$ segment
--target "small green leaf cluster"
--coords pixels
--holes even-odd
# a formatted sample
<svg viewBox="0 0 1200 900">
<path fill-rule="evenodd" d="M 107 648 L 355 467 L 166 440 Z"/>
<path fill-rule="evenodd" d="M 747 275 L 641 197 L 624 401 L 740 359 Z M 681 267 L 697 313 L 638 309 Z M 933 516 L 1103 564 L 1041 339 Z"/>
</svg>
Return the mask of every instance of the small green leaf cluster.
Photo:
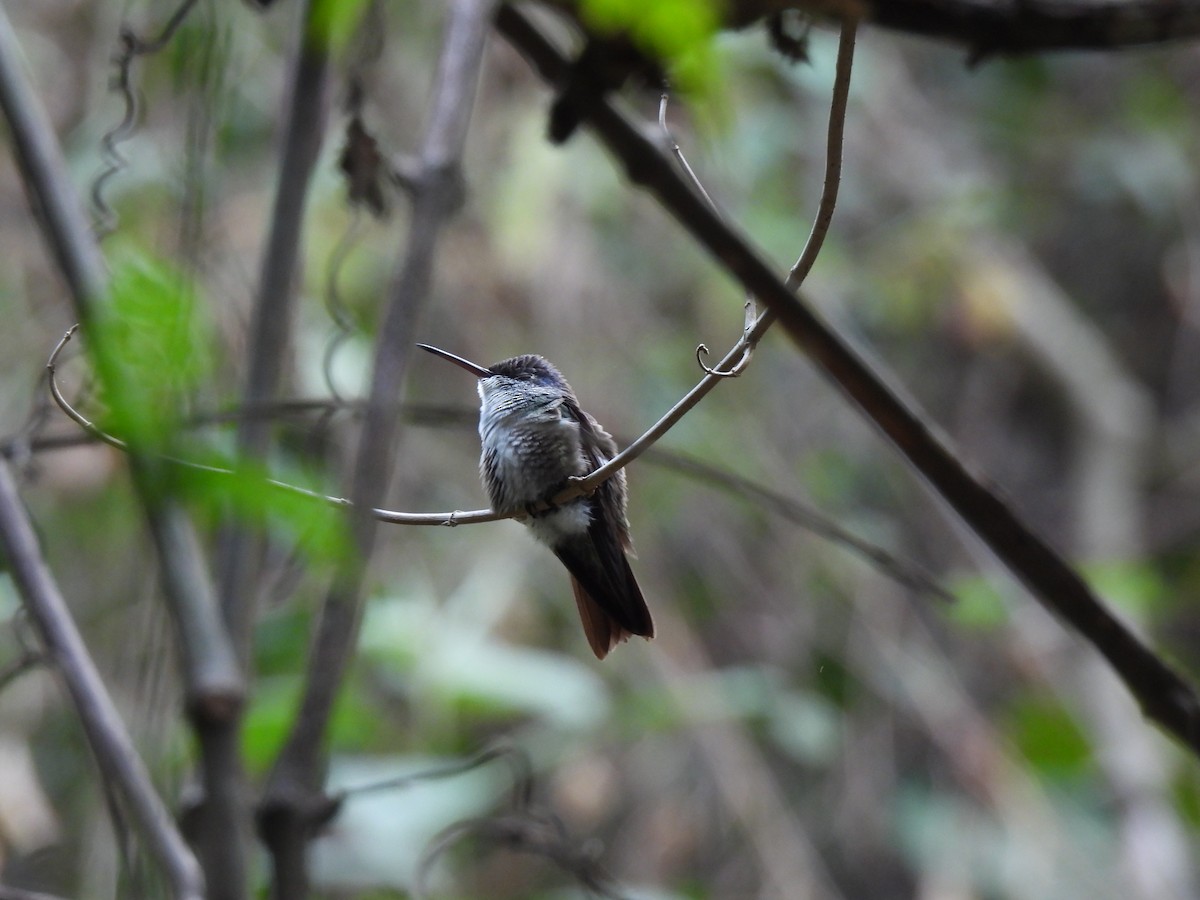
<svg viewBox="0 0 1200 900">
<path fill-rule="evenodd" d="M 639 0 L 580 0 L 580 16 L 587 25 L 598 33 L 608 35 L 619 33 L 628 34 L 636 45 L 653 58 L 663 61 L 676 85 L 687 92 L 703 94 L 714 84 L 717 61 L 712 42 L 721 25 L 721 3 L 716 0 L 658 0 L 650 4 Z"/>
<path fill-rule="evenodd" d="M 100 429 L 124 441 L 143 462 L 143 474 L 153 480 L 152 490 L 186 500 L 196 513 L 215 522 L 230 514 L 255 526 L 280 531 L 311 560 L 330 561 L 344 557 L 350 545 L 339 510 L 320 499 L 280 488 L 262 464 L 239 461 L 233 454 L 197 440 L 191 420 L 194 397 L 213 375 L 212 330 L 203 313 L 204 307 L 188 277 L 162 261 L 142 253 L 127 250 L 114 262 L 108 297 L 89 326 L 90 344 L 105 410 L 99 418 Z M 319 493 L 319 485 L 299 471 L 289 471 L 276 478 Z"/>
</svg>

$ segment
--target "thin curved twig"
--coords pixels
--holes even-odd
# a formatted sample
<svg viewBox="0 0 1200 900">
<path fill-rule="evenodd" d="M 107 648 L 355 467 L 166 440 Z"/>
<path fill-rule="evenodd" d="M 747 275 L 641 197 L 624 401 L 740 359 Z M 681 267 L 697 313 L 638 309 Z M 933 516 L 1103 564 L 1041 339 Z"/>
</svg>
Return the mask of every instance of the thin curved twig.
<svg viewBox="0 0 1200 900">
<path fill-rule="evenodd" d="M 527 806 L 532 799 L 533 785 L 532 762 L 527 752 L 511 744 L 499 744 L 484 749 L 463 760 L 420 771 L 344 788 L 335 797 L 340 801 L 367 794 L 402 789 L 418 783 L 454 777 L 479 768 L 495 760 L 506 760 L 513 774 L 513 804 L 517 809 Z"/>
<path fill-rule="evenodd" d="M 835 74 L 827 132 L 825 173 L 822 192 L 814 222 L 801 253 L 788 275 L 785 284 L 794 291 L 802 285 L 819 255 L 832 220 L 839 192 L 842 167 L 845 123 L 857 30 L 857 21 L 849 17 L 841 25 L 835 67 Z M 774 321 L 774 316 L 768 310 L 761 325 L 758 320 L 756 299 L 748 293 L 746 303 L 746 323 L 742 338 L 735 349 L 740 351 L 740 357 L 730 368 L 710 367 L 703 359 L 711 352 L 703 342 L 696 349 L 697 362 L 707 375 L 723 378 L 739 377 L 749 365 L 758 343 Z M 717 215 L 720 211 L 695 174 L 665 123 L 668 94 L 664 92 L 660 101 L 659 124 L 678 163 Z"/>
<path fill-rule="evenodd" d="M 822 248 L 834 214 L 841 181 L 845 124 L 857 31 L 857 23 L 851 19 L 841 25 L 835 68 L 835 74 L 827 133 L 826 163 L 823 187 L 816 217 L 801 254 L 792 268 L 785 283 L 792 290 L 798 289 L 806 279 Z"/>
<path fill-rule="evenodd" d="M 675 138 L 666 121 L 666 116 L 670 98 L 670 91 L 664 90 L 660 97 L 658 121 L 660 129 L 666 139 L 668 147 L 682 170 L 699 193 L 716 213 L 720 215 L 720 209 L 706 189 L 686 158 L 679 143 Z"/>
<path fill-rule="evenodd" d="M 128 166 L 128 161 L 120 152 L 119 145 L 131 136 L 136 127 L 140 108 L 138 92 L 132 82 L 132 64 L 139 56 L 157 53 L 169 43 L 198 0 L 182 0 L 156 37 L 148 40 L 140 37 L 128 26 L 122 26 L 118 39 L 120 49 L 112 59 L 115 71 L 110 81 L 110 88 L 121 96 L 124 106 L 122 118 L 101 137 L 101 153 L 106 167 L 92 180 L 91 199 L 98 218 L 95 228 L 98 236 L 103 237 L 115 228 L 117 220 L 115 212 L 104 196 L 106 183 Z"/>
<path fill-rule="evenodd" d="M 64 413 L 94 439 L 124 452 L 131 452 L 128 443 L 98 427 L 67 400 L 57 382 L 57 357 L 80 326 L 76 325 L 70 328 L 58 342 L 46 364 L 49 388 L 55 402 Z M 371 508 L 371 515 L 380 521 L 393 524 L 454 526 L 504 520 L 512 515 L 496 513 L 489 509 L 438 513 L 407 513 Z M 262 481 L 268 486 L 289 493 L 343 508 L 352 508 L 350 499 L 328 495 L 293 484 L 267 478 Z M 211 474 L 233 476 L 239 473 L 233 468 L 203 463 L 170 455 L 163 455 L 155 458 L 161 462 Z"/>
<path fill-rule="evenodd" d="M 819 256 L 832 220 L 839 192 L 842 167 L 845 123 L 857 30 L 856 20 L 846 20 L 841 26 L 835 68 L 835 76 L 827 131 L 826 162 L 822 193 L 813 225 L 800 255 L 788 274 L 785 285 L 794 292 L 801 287 Z M 741 343 L 743 350 L 743 357 L 729 372 L 720 372 L 708 368 L 700 358 L 700 347 L 697 351 L 697 361 L 706 372 L 732 377 L 740 375 L 749 364 L 757 344 L 775 319 L 774 314 L 768 310 L 764 315 L 765 323 L 751 335 L 752 327 L 749 323 Z M 752 297 L 747 303 L 755 303 Z"/>
<path fill-rule="evenodd" d="M 695 355 L 697 363 L 702 370 L 708 375 L 723 378 L 732 378 L 740 376 L 750 362 L 750 351 L 743 352 L 741 359 L 729 370 L 721 370 L 716 367 L 710 367 L 704 360 L 711 352 L 705 343 L 699 343 L 696 348 Z"/>
<path fill-rule="evenodd" d="M 837 201 L 842 161 L 844 130 L 857 27 L 855 22 L 847 21 L 841 27 L 827 135 L 826 169 L 823 190 L 814 223 L 800 256 L 784 282 L 788 289 L 796 291 L 809 273 L 824 243 Z M 593 491 L 605 480 L 630 463 L 665 434 L 718 383 L 730 373 L 740 373 L 749 362 L 754 349 L 776 319 L 776 314 L 769 309 L 752 321 L 748 321 L 742 337 L 716 367 L 709 369 L 697 356 L 706 376 L 647 432 L 604 465 L 580 479 L 572 479 L 572 486 L 552 500 L 558 505 L 575 496 Z M 752 299 L 747 301 L 747 317 L 753 313 Z"/>
<path fill-rule="evenodd" d="M 663 90 L 660 99 L 658 121 L 659 127 L 671 152 L 680 168 L 717 216 L 722 216 L 722 212 L 688 161 L 679 143 L 667 124 L 667 113 L 670 97 L 669 91 Z M 696 347 L 696 359 L 699 366 L 707 375 L 723 378 L 739 376 L 749 362 L 749 353 L 743 353 L 742 357 L 731 369 L 723 370 L 719 366 L 711 367 L 705 363 L 703 358 L 709 355 L 710 351 L 706 344 L 702 343 Z M 743 335 L 751 328 L 757 316 L 755 300 L 752 295 L 747 295 L 746 303 L 747 319 Z"/>
</svg>

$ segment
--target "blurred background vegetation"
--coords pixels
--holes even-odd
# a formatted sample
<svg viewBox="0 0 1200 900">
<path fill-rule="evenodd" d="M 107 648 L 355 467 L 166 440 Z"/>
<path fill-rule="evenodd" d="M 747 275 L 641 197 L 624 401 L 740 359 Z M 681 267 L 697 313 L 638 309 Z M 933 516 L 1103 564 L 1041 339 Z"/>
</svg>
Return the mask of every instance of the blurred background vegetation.
<svg viewBox="0 0 1200 900">
<path fill-rule="evenodd" d="M 931 576 L 923 590 L 780 513 L 780 504 L 659 456 L 629 470 L 636 571 L 658 622 L 659 639 L 622 645 L 602 664 L 586 650 L 562 567 L 512 522 L 452 529 L 385 528 L 371 570 L 372 597 L 333 737 L 332 786 L 355 786 L 464 758 L 501 739 L 529 758 L 535 807 L 560 817 L 573 848 L 594 851 L 625 897 L 1182 898 L 1199 896 L 1200 777 L 1194 760 L 1151 729 L 1097 658 L 1024 593 L 788 341 L 770 335 L 743 377 L 725 383 L 658 445 L 806 505 Z M 807 294 L 917 399 L 976 466 L 1187 674 L 1200 675 L 1200 379 L 1200 51 L 1194 46 L 966 64 L 962 49 L 863 28 L 847 122 L 843 197 Z M 492 40 L 467 145 L 467 202 L 442 239 L 429 311 L 414 337 L 483 362 L 534 351 L 558 363 L 585 407 L 625 442 L 637 436 L 698 379 L 694 347 L 732 344 L 743 326 L 741 293 L 646 197 L 629 188 L 585 131 L 559 149 L 544 141 L 549 94 L 513 51 Z M 142 119 L 119 151 L 129 162 L 102 187 L 118 218 L 104 245 L 115 264 L 186 274 L 197 302 L 193 344 L 209 362 L 189 392 L 190 414 L 231 409 L 245 371 L 245 335 L 274 184 L 285 73 L 297 28 L 295 3 L 260 14 L 241 4 L 200 2 L 168 47 L 135 63 Z M 382 222 L 349 209 L 339 170 L 347 72 L 365 78 L 365 120 L 389 157 L 414 151 L 433 75 L 444 4 L 386 3 L 377 52 L 353 40 L 341 52 L 307 228 L 288 395 L 313 400 L 361 395 L 383 294 L 408 222 L 402 196 Z M 174 652 L 146 536 L 118 452 L 88 444 L 16 454 L 48 556 L 138 742 L 169 799 L 187 793 L 194 748 L 182 718 Z M 836 33 L 816 28 L 807 65 L 781 61 L 758 29 L 718 36 L 719 77 L 695 103 L 673 102 L 669 123 L 711 195 L 785 271 L 801 250 L 820 193 Z M 0 699 L 0 847 L 5 881 L 81 897 L 131 896 L 90 755 L 51 672 L 33 669 L 4 685 Z M 460 820 L 508 811 L 512 774 L 499 763 L 454 778 L 351 795 L 315 847 L 314 874 L 325 897 L 403 897 L 435 834 Z M 123 20 L 152 34 L 172 4 L 59 1 L 9 9 L 83 195 L 104 169 L 100 139 L 122 116 L 109 61 Z M 51 438 L 78 430 L 46 407 L 43 362 L 73 318 L 64 287 L 38 236 L 10 155 L 0 155 L 0 435 Z M 302 546 L 295 522 L 273 540 L 244 745 L 253 778 L 266 773 L 293 713 L 326 564 Z M 427 412 L 405 430 L 392 489 L 377 505 L 410 511 L 482 508 L 472 379 L 422 357 L 396 395 Z M 567 897 L 581 890 L 552 862 L 466 839 L 438 858 L 432 881 L 441 897 Z M 304 471 L 333 494 L 354 443 L 358 417 L 349 407 L 284 419 L 276 473 Z M 1 661 L 19 658 L 25 634 L 10 583 L 0 579 Z M 88 370 L 73 348 L 63 377 L 86 408 Z M 228 424 L 190 431 L 196 449 L 231 446 Z M 331 305 L 355 326 L 326 356 L 338 332 Z M 649 119 L 657 95 L 632 98 Z"/>
</svg>

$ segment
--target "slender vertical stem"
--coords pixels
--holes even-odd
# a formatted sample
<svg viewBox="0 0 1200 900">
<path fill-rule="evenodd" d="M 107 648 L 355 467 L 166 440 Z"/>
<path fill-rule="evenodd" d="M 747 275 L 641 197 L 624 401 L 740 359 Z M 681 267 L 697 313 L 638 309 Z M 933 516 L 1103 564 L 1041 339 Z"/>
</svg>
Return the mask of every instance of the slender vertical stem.
<svg viewBox="0 0 1200 900">
<path fill-rule="evenodd" d="M 317 5 L 328 0 L 306 0 L 300 16 L 300 33 L 290 80 L 287 122 L 281 139 L 279 173 L 254 307 L 249 347 L 249 365 L 242 403 L 250 408 L 276 401 L 294 321 L 295 280 L 302 235 L 303 217 L 326 118 L 326 87 L 329 58 L 328 35 L 314 24 Z M 254 587 L 257 551 L 262 542 L 253 539 L 246 529 L 233 526 L 222 535 L 219 570 L 223 612 L 242 665 L 247 665 L 256 607 Z M 238 422 L 237 437 L 238 453 L 247 460 L 261 459 L 267 451 L 273 424 L 266 418 L 248 417 Z"/>
<path fill-rule="evenodd" d="M 161 491 L 160 464 L 131 449 L 130 470 L 153 539 L 163 583 L 164 596 L 173 620 L 183 662 L 187 709 L 199 737 L 202 755 L 214 753 L 214 744 L 226 739 L 229 722 L 241 708 L 244 685 L 223 625 L 195 531 L 182 506 Z M 63 154 L 21 60 L 19 43 L 4 12 L 0 7 L 0 104 L 10 129 L 18 163 L 46 241 L 68 285 L 76 314 L 86 329 L 106 299 L 108 272 L 72 184 Z M 165 870 L 178 874 L 182 869 L 161 837 L 148 833 L 147 840 Z M 231 858 L 241 853 L 234 822 L 216 832 Z M 103 378 L 120 378 L 119 368 L 101 352 L 96 352 L 95 361 Z M 193 891 L 180 881 L 181 896 L 194 896 Z"/>
<path fill-rule="evenodd" d="M 47 654 L 64 681 L 97 762 L 101 777 L 112 784 L 133 818 L 144 840 L 166 873 L 174 897 L 180 900 L 200 900 L 204 896 L 202 871 L 157 792 L 73 620 L 71 613 L 40 551 L 36 532 L 25 511 L 7 462 L 0 462 L 0 545 L 24 605 L 41 638 Z"/>
<path fill-rule="evenodd" d="M 460 160 L 481 66 L 494 0 L 457 0 L 450 12 L 436 77 L 431 113 L 422 142 L 413 189 L 413 212 L 377 341 L 372 380 L 350 488 L 352 507 L 351 519 L 356 555 L 341 565 L 324 600 L 307 670 L 307 679 L 297 719 L 269 779 L 259 811 L 259 829 L 272 854 L 274 897 L 297 900 L 307 895 L 306 846 L 315 823 L 330 810 L 320 793 L 325 774 L 326 736 L 330 716 L 356 643 L 362 610 L 364 565 L 371 554 L 378 524 L 371 513 L 371 500 L 384 494 L 393 464 L 399 405 L 397 401 L 420 312 L 428 298 L 439 237 L 444 224 L 461 200 Z"/>
</svg>

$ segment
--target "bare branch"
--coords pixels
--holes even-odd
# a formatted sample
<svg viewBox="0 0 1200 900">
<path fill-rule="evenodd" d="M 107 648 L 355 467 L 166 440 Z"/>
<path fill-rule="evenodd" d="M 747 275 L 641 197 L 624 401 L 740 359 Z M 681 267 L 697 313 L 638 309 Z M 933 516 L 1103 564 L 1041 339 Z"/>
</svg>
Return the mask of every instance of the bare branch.
<svg viewBox="0 0 1200 900">
<path fill-rule="evenodd" d="M 0 900 L 65 900 L 65 898 L 40 892 L 26 890 L 4 885 L 0 885 Z"/>
<path fill-rule="evenodd" d="M 591 127 L 625 169 L 628 179 L 649 190 L 713 257 L 774 313 L 797 345 L 834 381 L 1041 602 L 1068 622 L 1104 656 L 1141 705 L 1144 714 L 1167 729 L 1194 752 L 1200 753 L 1200 701 L 1192 686 L 1111 613 L 1081 577 L 994 492 L 966 469 L 935 428 L 874 371 L 849 344 L 782 283 L 742 236 L 722 222 L 679 176 L 669 161 L 607 102 L 598 102 L 589 111 Z M 557 83 L 568 62 L 522 14 L 505 4 L 497 15 L 498 28 L 550 83 Z"/>
<path fill-rule="evenodd" d="M 724 489 L 758 503 L 820 536 L 850 550 L 899 583 L 949 602 L 954 598 L 928 574 L 841 527 L 838 523 L 801 503 L 764 485 L 687 456 L 658 448 L 649 448 L 646 460 Z M 500 514 L 488 509 L 425 513 L 414 513 L 372 508 L 371 515 L 380 522 L 399 525 L 455 527 L 459 525 L 480 524 L 520 517 L 523 513 Z M 55 377 L 55 359 L 73 330 L 58 345 L 47 364 L 52 393 L 67 415 L 82 426 L 93 439 L 124 450 L 125 443 L 101 431 L 67 402 L 58 388 Z M 264 479 L 267 486 L 316 501 L 347 508 L 351 505 L 348 499 L 330 496 L 275 479 Z M 278 412 L 328 412 L 350 404 L 334 400 L 295 401 L 278 405 Z M 163 456 L 166 462 L 214 474 L 236 475 L 234 470 Z M 430 408 L 404 408 L 410 421 L 431 413 Z M 432 416 L 438 424 L 445 424 L 447 416 Z"/>
<path fill-rule="evenodd" d="M 300 15 L 285 127 L 281 136 L 279 173 L 255 301 L 248 351 L 249 369 L 242 396 L 245 404 L 254 405 L 274 401 L 278 392 L 294 317 L 295 276 L 309 186 L 320 147 L 326 115 L 326 85 L 329 57 L 328 36 L 318 23 L 321 16 L 316 0 L 307 0 Z M 253 587 L 257 572 L 255 557 L 261 545 L 244 526 L 230 525 L 221 536 L 218 559 L 222 611 L 243 667 L 247 664 L 257 605 Z M 236 441 L 239 454 L 247 460 L 260 460 L 267 452 L 272 423 L 253 418 L 240 421 Z"/>
<path fill-rule="evenodd" d="M 217 609 L 216 600 L 195 532 L 181 505 L 161 493 L 156 462 L 134 452 L 130 457 L 130 471 L 149 526 L 161 572 L 164 594 L 174 622 L 183 662 L 188 711 L 201 737 L 202 752 L 207 752 L 205 734 L 220 729 L 240 707 L 245 687 Z M 107 273 L 103 258 L 86 222 L 54 133 L 20 62 L 19 44 L 6 16 L 0 8 L 0 102 L 10 127 L 22 176 L 37 210 L 44 236 L 70 288 L 78 319 L 88 328 L 107 292 Z M 194 896 L 199 879 L 184 874 L 163 844 L 152 843 L 160 862 L 179 882 L 175 885 L 180 896 Z M 107 377 L 118 377 L 118 372 L 106 371 Z"/>
<path fill-rule="evenodd" d="M 451 8 L 439 61 L 431 112 L 419 154 L 419 170 L 413 186 L 413 210 L 405 244 L 389 291 L 390 299 L 378 337 L 373 375 L 351 486 L 353 540 L 358 554 L 340 567 L 325 598 L 314 639 L 300 711 L 268 781 L 259 810 L 259 828 L 273 855 L 275 896 L 299 899 L 307 893 L 306 847 L 315 820 L 329 811 L 322 796 L 325 736 L 329 718 L 357 639 L 362 606 L 363 567 L 373 547 L 377 527 L 368 507 L 372 498 L 384 494 L 392 467 L 398 415 L 395 397 L 404 375 L 420 310 L 428 297 L 438 239 L 445 222 L 461 200 L 460 160 L 478 79 L 493 6 L 492 0 L 459 0 Z"/>
<path fill-rule="evenodd" d="M 835 77 L 827 130 L 826 163 L 822 194 L 812 228 L 799 258 L 790 271 L 785 284 L 795 290 L 802 285 L 815 263 L 831 224 L 840 188 L 845 124 L 857 30 L 857 22 L 847 21 L 841 27 L 835 67 Z"/>
<path fill-rule="evenodd" d="M 1165 3 L 1158 0 L 973 0 L 876 0 L 867 4 L 870 21 L 893 30 L 945 39 L 967 46 L 974 61 L 995 55 L 1009 55 L 1073 49 L 1110 49 L 1163 43 L 1200 36 L 1200 3 L 1190 0 Z"/>
<path fill-rule="evenodd" d="M 844 127 L 852 69 L 856 30 L 854 22 L 847 22 L 842 26 L 827 136 L 826 170 L 822 195 L 812 229 L 801 254 L 785 281 L 786 289 L 796 290 L 807 276 L 818 256 L 833 216 L 840 184 Z M 738 375 L 748 363 L 754 348 L 775 321 L 776 315 L 769 309 L 748 325 L 740 341 L 715 367 L 709 368 L 698 358 L 707 375 L 648 431 L 607 463 L 583 478 L 575 481 L 573 487 L 581 493 L 590 492 L 653 445 L 725 377 Z M 715 220 L 721 220 L 706 192 L 704 196 Z M 560 496 L 553 501 L 560 504 L 573 495 Z M 694 182 L 695 176 L 688 166 L 686 172 Z"/>
<path fill-rule="evenodd" d="M 84 430 L 93 439 L 127 453 L 132 451 L 127 442 L 102 430 L 70 403 L 63 394 L 57 380 L 57 358 L 79 327 L 72 326 L 57 343 L 46 364 L 48 384 L 54 401 L 64 413 Z M 392 524 L 433 525 L 455 525 L 497 521 L 512 517 L 512 514 L 498 514 L 490 510 L 458 511 L 443 513 L 403 513 L 371 507 L 371 515 L 378 520 Z M 349 499 L 327 495 L 292 484 L 268 478 L 263 481 L 265 485 L 286 492 L 336 506 L 350 508 L 353 504 Z M 169 455 L 154 456 L 155 462 L 212 474 L 233 476 L 238 474 L 235 469 L 197 462 Z M 321 406 L 327 408 L 329 404 L 322 402 Z"/>
<path fill-rule="evenodd" d="M 164 869 L 171 884 L 173 895 L 180 900 L 200 900 L 204 896 L 202 876 L 197 861 L 177 830 L 171 816 L 158 794 L 74 623 L 68 607 L 41 554 L 36 534 L 22 503 L 7 463 L 0 462 L 0 542 L 10 571 L 30 617 L 42 639 L 47 654 L 63 678 L 105 782 L 115 787 L 131 814 L 144 840 Z"/>
<path fill-rule="evenodd" d="M 119 94 L 124 106 L 121 120 L 101 137 L 100 144 L 105 166 L 92 181 L 91 190 L 92 204 L 99 218 L 97 228 L 101 235 L 108 234 L 117 224 L 117 215 L 104 196 L 104 189 L 107 183 L 127 166 L 128 162 L 120 152 L 119 145 L 131 136 L 137 125 L 139 114 L 139 95 L 132 81 L 132 70 L 135 59 L 143 55 L 156 53 L 165 48 L 196 4 L 197 0 L 182 0 L 158 34 L 150 41 L 140 37 L 128 26 L 122 26 L 119 38 L 119 51 L 112 60 L 115 72 L 110 81 L 110 89 Z"/>
<path fill-rule="evenodd" d="M 527 806 L 531 800 L 533 789 L 532 761 L 526 751 L 514 745 L 501 743 L 486 748 L 466 759 L 433 768 L 343 788 L 339 793 L 339 798 L 344 801 L 367 794 L 398 790 L 420 783 L 450 778 L 475 770 L 496 760 L 502 760 L 507 763 L 513 776 L 513 805 L 517 807 Z"/>
</svg>

